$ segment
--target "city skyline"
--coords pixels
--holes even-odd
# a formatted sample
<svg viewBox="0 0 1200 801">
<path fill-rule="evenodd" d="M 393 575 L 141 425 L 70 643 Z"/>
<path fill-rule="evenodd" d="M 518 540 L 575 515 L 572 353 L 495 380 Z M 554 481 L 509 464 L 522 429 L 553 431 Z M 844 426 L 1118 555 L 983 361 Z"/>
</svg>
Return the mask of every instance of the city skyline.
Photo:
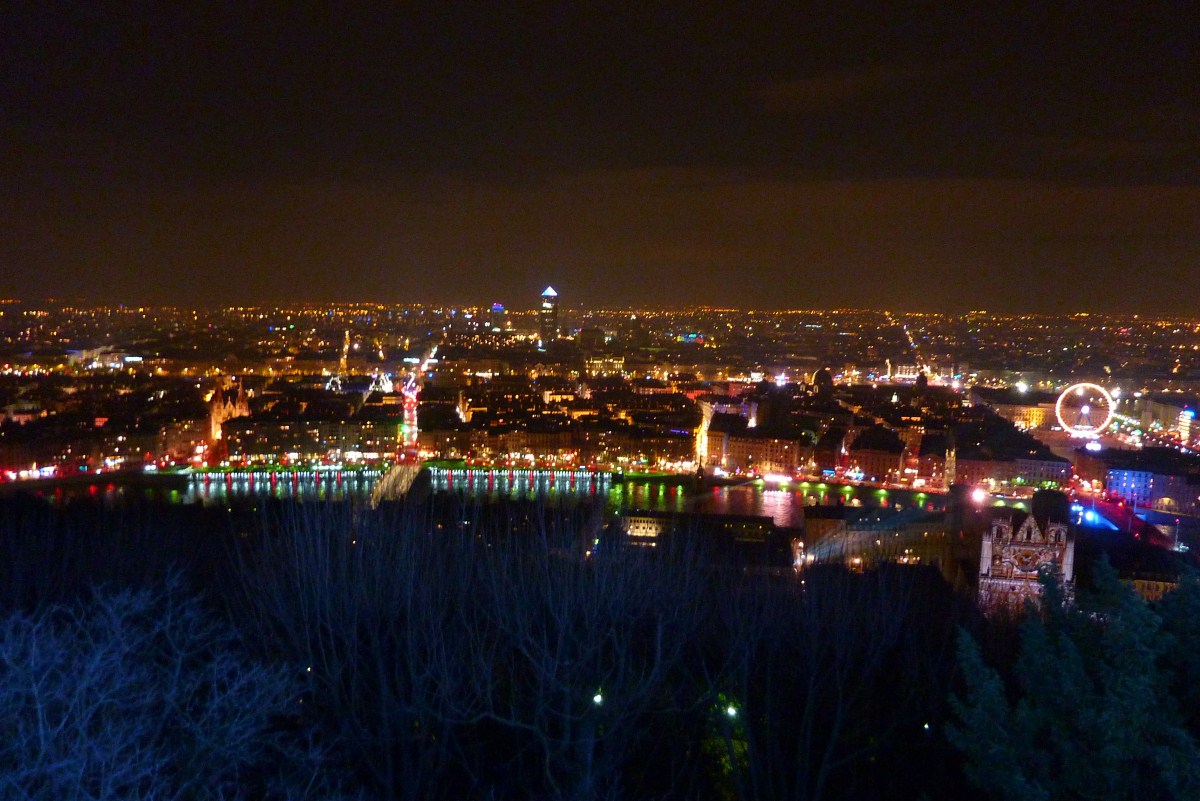
<svg viewBox="0 0 1200 801">
<path fill-rule="evenodd" d="M 1200 284 L 1200 157 L 1194 31 L 1170 5 L 1122 11 L 1077 8 L 1005 13 L 981 3 L 923 12 L 862 14 L 852 9 L 708 4 L 692 10 L 561 8 L 526 13 L 439 5 L 380 13 L 304 7 L 275 15 L 247 10 L 43 8 L 4 12 L 0 145 L 5 231 L 0 237 L 0 297 L 74 297 L 91 302 L 223 305 L 364 299 L 467 303 L 518 302 L 553 283 L 568 305 L 735 306 L 741 308 L 898 308 L 920 311 L 1187 313 Z"/>
<path fill-rule="evenodd" d="M 1200 797 L 1200 208 L 1200 28 L 1186 3 L 864 3 L 752 0 L 695 3 L 24 2 L 0 7 L 0 654 L 0 796 L 42 800 L 153 798 L 570 801 L 627 798 L 698 801 Z"/>
</svg>

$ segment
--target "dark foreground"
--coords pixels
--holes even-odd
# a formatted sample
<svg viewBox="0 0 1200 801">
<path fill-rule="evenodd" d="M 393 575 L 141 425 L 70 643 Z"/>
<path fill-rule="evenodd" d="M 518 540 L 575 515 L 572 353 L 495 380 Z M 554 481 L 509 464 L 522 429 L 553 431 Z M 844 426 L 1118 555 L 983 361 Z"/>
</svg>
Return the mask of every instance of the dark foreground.
<svg viewBox="0 0 1200 801">
<path fill-rule="evenodd" d="M 723 550 L 702 537 L 678 539 L 654 550 L 627 547 L 603 525 L 600 510 L 529 503 L 465 506 L 447 499 L 372 509 L 347 503 L 275 503 L 232 510 L 149 502 L 110 506 L 13 498 L 0 505 L 0 797 L 52 799 L 266 798 L 463 799 L 756 799 L 1161 798 L 1196 798 L 1200 720 L 1200 591 L 1194 578 L 1152 609 L 1102 571 L 1073 611 L 1055 603 L 1023 622 L 986 620 L 930 568 L 897 568 L 862 574 L 820 568 L 801 576 Z"/>
</svg>

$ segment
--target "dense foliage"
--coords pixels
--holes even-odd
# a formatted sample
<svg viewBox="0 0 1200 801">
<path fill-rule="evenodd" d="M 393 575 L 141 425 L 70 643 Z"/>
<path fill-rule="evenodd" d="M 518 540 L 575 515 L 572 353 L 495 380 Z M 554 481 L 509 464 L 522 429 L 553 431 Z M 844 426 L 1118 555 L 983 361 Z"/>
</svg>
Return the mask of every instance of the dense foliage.
<svg viewBox="0 0 1200 801">
<path fill-rule="evenodd" d="M 996 799 L 1190 799 L 1200 797 L 1199 710 L 1195 688 L 1200 680 L 1200 641 L 1195 614 L 1200 608 L 1200 582 L 1191 574 L 1155 608 L 1145 604 L 1104 561 L 1095 570 L 1094 587 L 1069 604 L 1053 580 L 1048 580 L 1041 610 L 1031 610 L 1020 625 L 1020 643 L 1016 661 L 998 670 L 986 664 L 977 641 L 964 631 L 958 645 L 967 692 L 954 704 L 959 723 L 949 729 L 950 738 L 967 756 L 966 773 L 973 783 Z"/>
</svg>

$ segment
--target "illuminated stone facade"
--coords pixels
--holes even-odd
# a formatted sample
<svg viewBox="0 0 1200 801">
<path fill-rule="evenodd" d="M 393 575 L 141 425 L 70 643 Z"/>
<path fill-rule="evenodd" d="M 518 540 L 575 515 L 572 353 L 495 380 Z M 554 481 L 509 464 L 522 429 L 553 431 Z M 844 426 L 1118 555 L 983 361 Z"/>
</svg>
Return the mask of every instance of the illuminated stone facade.
<svg viewBox="0 0 1200 801">
<path fill-rule="evenodd" d="M 247 396 L 242 385 L 239 383 L 236 395 L 232 398 L 227 395 L 222 387 L 218 387 L 214 392 L 209 404 L 210 420 L 209 441 L 215 442 L 223 438 L 222 427 L 224 423 L 237 418 L 247 417 L 251 414 Z"/>
<path fill-rule="evenodd" d="M 1068 596 L 1073 588 L 1074 572 L 1074 539 L 1067 523 L 1051 522 L 1039 523 L 1032 514 L 1023 516 L 1015 511 L 1012 517 L 997 517 L 983 536 L 980 559 L 979 598 L 981 606 L 988 611 L 1003 609 L 1019 612 L 1027 598 L 1037 604 L 1043 589 L 1039 580 L 1042 575 L 1053 573 L 1059 574 Z"/>
</svg>

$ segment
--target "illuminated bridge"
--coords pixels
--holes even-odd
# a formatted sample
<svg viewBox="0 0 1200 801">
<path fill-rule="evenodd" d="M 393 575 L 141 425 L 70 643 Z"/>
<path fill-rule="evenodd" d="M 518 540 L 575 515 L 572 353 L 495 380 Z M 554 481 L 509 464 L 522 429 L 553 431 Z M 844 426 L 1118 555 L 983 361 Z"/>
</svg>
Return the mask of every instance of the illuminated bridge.
<svg viewBox="0 0 1200 801">
<path fill-rule="evenodd" d="M 576 469 L 490 468 L 458 468 L 432 467 L 430 471 L 434 491 L 452 491 L 465 489 L 469 492 L 540 494 L 556 491 L 583 494 L 608 492 L 612 484 L 611 473 Z"/>
</svg>

